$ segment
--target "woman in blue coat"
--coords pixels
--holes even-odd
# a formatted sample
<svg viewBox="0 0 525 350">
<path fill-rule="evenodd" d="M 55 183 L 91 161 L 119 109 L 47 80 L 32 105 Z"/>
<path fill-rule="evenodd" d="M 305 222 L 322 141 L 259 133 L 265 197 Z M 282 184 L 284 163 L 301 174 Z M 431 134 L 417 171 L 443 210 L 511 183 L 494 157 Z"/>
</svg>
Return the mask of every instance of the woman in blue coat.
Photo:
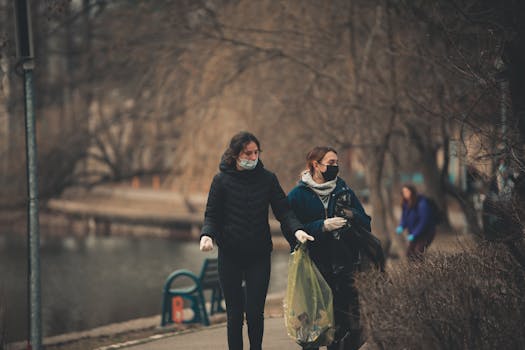
<svg viewBox="0 0 525 350">
<path fill-rule="evenodd" d="M 284 230 L 286 236 L 292 248 L 296 246 L 297 241 L 308 241 L 308 253 L 330 286 L 333 294 L 336 331 L 334 343 L 327 349 L 357 349 L 361 343 L 360 335 L 358 299 L 357 292 L 353 285 L 353 275 L 359 263 L 359 252 L 352 230 L 352 226 L 361 227 L 369 232 L 371 218 L 367 215 L 355 194 L 341 178 L 337 177 L 338 171 L 338 158 L 336 150 L 330 147 L 323 147 L 317 146 L 307 154 L 307 168 L 302 174 L 298 185 L 292 189 L 288 196 L 288 200 L 295 214 L 310 236 L 305 237 L 292 234 Z M 344 215 L 335 216 L 336 202 L 340 205 L 342 200 L 346 209 Z"/>
<path fill-rule="evenodd" d="M 436 233 L 436 224 L 429 200 L 424 196 L 418 193 L 416 189 L 413 185 L 404 185 L 402 188 L 402 213 L 400 223 L 396 230 L 396 234 L 402 234 L 406 229 L 408 232 L 408 237 L 409 245 L 407 251 L 407 257 L 412 260 L 415 258 L 420 257 L 429 246 L 433 240 Z"/>
</svg>

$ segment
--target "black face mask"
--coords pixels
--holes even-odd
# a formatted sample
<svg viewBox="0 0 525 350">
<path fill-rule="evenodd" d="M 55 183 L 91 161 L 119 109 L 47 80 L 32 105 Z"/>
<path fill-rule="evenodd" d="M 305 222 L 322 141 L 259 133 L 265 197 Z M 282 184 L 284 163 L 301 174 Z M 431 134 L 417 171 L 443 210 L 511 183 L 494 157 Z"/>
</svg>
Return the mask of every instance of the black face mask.
<svg viewBox="0 0 525 350">
<path fill-rule="evenodd" d="M 339 168 L 337 165 L 326 165 L 327 168 L 325 172 L 321 172 L 322 175 L 325 181 L 329 181 L 334 180 L 337 176 Z"/>
</svg>

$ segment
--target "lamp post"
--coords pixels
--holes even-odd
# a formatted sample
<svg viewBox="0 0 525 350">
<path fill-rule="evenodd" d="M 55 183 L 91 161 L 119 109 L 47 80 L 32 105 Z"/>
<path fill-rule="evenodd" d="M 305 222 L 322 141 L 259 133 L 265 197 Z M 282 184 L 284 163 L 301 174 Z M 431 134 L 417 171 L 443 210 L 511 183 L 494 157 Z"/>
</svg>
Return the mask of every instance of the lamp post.
<svg viewBox="0 0 525 350">
<path fill-rule="evenodd" d="M 42 342 L 41 325 L 41 304 L 40 281 L 40 251 L 38 204 L 37 148 L 36 141 L 36 127 L 34 109 L 34 96 L 33 81 L 34 59 L 32 37 L 30 5 L 29 0 L 14 0 L 16 36 L 17 56 L 19 64 L 23 71 L 24 85 L 25 126 L 26 148 L 27 185 L 28 197 L 28 277 L 28 294 L 30 315 L 29 316 L 29 331 L 30 335 L 28 347 L 33 350 L 40 350 Z"/>
</svg>

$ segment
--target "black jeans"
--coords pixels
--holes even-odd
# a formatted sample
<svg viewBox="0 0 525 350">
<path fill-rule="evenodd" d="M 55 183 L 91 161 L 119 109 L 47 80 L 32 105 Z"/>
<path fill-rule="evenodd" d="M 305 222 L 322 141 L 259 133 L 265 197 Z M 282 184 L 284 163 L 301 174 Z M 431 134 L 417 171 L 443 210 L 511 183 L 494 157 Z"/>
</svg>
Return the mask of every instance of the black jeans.
<svg viewBox="0 0 525 350">
<path fill-rule="evenodd" d="M 353 273 L 348 273 L 337 276 L 331 273 L 324 273 L 323 275 L 330 286 L 333 294 L 334 318 L 336 329 L 334 342 L 325 348 L 329 350 L 357 350 L 362 345 L 360 321 L 360 315 L 358 293 L 354 286 Z M 320 348 L 310 348 L 310 350 L 317 350 Z"/>
<path fill-rule="evenodd" d="M 264 309 L 270 276 L 271 266 L 271 255 L 254 258 L 234 259 L 219 252 L 218 266 L 220 281 L 226 305 L 227 315 L 227 333 L 229 350 L 243 350 L 243 344 L 242 330 L 245 312 L 248 328 L 248 333 L 251 350 L 260 350 L 262 347 L 262 341 L 264 329 Z M 245 282 L 245 289 L 244 291 L 242 285 L 243 279 Z"/>
<path fill-rule="evenodd" d="M 424 253 L 432 242 L 436 233 L 436 229 L 422 233 L 409 243 L 409 246 L 407 250 L 407 256 L 410 261 L 414 261 L 422 258 Z"/>
</svg>

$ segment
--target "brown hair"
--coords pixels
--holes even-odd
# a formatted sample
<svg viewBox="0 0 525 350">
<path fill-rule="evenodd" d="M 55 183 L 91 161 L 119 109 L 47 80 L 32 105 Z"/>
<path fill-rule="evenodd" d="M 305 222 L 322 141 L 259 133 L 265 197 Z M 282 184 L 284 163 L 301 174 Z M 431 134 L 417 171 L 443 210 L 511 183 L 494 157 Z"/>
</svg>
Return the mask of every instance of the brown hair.
<svg viewBox="0 0 525 350">
<path fill-rule="evenodd" d="M 402 194 L 402 204 L 407 203 L 408 208 L 412 208 L 415 206 L 417 198 L 418 193 L 416 188 L 414 185 L 410 184 L 404 184 L 401 189 L 406 188 L 410 191 L 410 198 L 407 200 L 406 201 Z"/>
<path fill-rule="evenodd" d="M 229 146 L 224 153 L 221 160 L 229 165 L 235 164 L 237 158 L 242 151 L 250 142 L 254 142 L 257 145 L 259 152 L 262 152 L 258 139 L 251 133 L 245 131 L 241 131 L 233 136 L 230 142 Z"/>
<path fill-rule="evenodd" d="M 308 153 L 306 157 L 306 163 L 307 169 L 313 177 L 314 170 L 313 163 L 315 161 L 320 162 L 325 156 L 328 152 L 333 152 L 337 155 L 337 151 L 333 148 L 328 146 L 316 146 L 309 152 Z"/>
</svg>

